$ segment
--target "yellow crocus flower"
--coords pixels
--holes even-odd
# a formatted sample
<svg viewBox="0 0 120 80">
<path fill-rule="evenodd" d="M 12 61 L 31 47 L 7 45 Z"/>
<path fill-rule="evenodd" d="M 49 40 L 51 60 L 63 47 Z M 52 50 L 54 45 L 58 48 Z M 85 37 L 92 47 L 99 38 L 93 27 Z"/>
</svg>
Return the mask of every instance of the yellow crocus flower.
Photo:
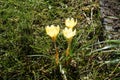
<svg viewBox="0 0 120 80">
<path fill-rule="evenodd" d="M 76 21 L 72 18 L 67 18 L 65 21 L 65 25 L 69 28 L 73 28 L 77 23 L 77 19 Z"/>
<path fill-rule="evenodd" d="M 73 36 L 76 34 L 76 30 L 73 31 L 72 28 L 68 28 L 66 27 L 63 31 L 63 35 L 64 35 L 66 39 L 71 40 L 72 40 Z"/>
<path fill-rule="evenodd" d="M 60 29 L 59 25 L 56 26 L 52 25 L 50 26 L 46 26 L 45 30 L 46 29 L 47 36 L 48 35 L 53 39 L 51 40 L 55 41 L 58 34 L 60 30 Z"/>
<path fill-rule="evenodd" d="M 68 44 L 68 46 L 66 50 L 66 55 L 67 57 L 70 53 L 70 49 L 71 43 L 73 36 L 77 35 L 76 34 L 76 30 L 73 31 L 72 28 L 67 28 L 67 27 L 63 30 L 63 34 L 67 40 Z"/>
</svg>

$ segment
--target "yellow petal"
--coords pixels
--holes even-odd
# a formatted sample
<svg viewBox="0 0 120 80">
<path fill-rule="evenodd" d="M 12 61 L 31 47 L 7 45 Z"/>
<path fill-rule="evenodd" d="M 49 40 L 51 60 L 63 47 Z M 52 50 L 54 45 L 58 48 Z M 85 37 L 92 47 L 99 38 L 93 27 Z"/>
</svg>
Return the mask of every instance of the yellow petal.
<svg viewBox="0 0 120 80">
<path fill-rule="evenodd" d="M 46 26 L 45 28 L 47 35 L 48 35 L 52 38 L 56 38 L 56 37 L 58 34 L 60 30 L 60 28 L 61 27 L 52 25 L 50 26 Z"/>
<path fill-rule="evenodd" d="M 73 28 L 77 23 L 77 19 L 76 22 L 73 18 L 69 19 L 71 18 L 67 18 L 65 21 L 65 25 L 69 28 Z"/>
<path fill-rule="evenodd" d="M 74 35 L 75 37 L 76 31 L 75 29 L 73 32 L 71 28 L 70 28 L 65 28 L 63 31 L 63 35 L 68 39 L 72 39 L 73 37 Z"/>
</svg>

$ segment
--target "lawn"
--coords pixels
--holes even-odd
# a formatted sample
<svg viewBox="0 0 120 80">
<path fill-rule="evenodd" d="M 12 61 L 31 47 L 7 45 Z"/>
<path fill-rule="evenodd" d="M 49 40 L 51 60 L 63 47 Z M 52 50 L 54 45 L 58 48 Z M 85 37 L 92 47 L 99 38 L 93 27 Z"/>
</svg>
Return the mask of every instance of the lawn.
<svg viewBox="0 0 120 80">
<path fill-rule="evenodd" d="M 105 31 L 101 23 L 100 9 L 99 4 L 99 0 L 0 0 L 0 80 L 120 80 L 120 40 L 109 40 L 104 33 Z M 67 51 L 69 43 L 65 36 L 63 35 L 63 31 L 66 26 L 64 21 L 69 18 L 69 19 L 73 18 L 77 23 L 73 29 L 76 30 L 76 33 L 71 40 L 70 48 L 68 52 L 70 54 L 66 56 Z M 46 32 L 46 26 L 50 26 L 52 25 L 56 26 L 59 25 L 60 29 L 59 33 L 56 37 L 55 42 Z M 55 57 L 57 52 L 60 56 Z"/>
</svg>

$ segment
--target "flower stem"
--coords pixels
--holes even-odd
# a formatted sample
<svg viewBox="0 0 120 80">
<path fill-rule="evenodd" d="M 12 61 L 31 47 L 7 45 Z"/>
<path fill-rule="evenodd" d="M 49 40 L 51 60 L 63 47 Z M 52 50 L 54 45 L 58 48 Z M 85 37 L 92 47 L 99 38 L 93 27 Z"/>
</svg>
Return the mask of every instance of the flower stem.
<svg viewBox="0 0 120 80">
<path fill-rule="evenodd" d="M 55 61 L 58 66 L 59 60 L 59 56 L 58 49 L 56 45 L 56 41 L 54 39 L 53 42 L 55 50 Z"/>
<path fill-rule="evenodd" d="M 59 57 L 58 48 L 56 48 L 56 52 L 55 57 L 56 63 L 58 66 L 59 61 Z"/>
<path fill-rule="evenodd" d="M 66 50 L 66 58 L 69 54 L 69 51 L 70 49 L 68 45 L 68 48 Z"/>
<path fill-rule="evenodd" d="M 70 52 L 71 42 L 71 40 L 68 40 L 68 46 L 66 50 L 66 57 L 69 56 Z"/>
</svg>

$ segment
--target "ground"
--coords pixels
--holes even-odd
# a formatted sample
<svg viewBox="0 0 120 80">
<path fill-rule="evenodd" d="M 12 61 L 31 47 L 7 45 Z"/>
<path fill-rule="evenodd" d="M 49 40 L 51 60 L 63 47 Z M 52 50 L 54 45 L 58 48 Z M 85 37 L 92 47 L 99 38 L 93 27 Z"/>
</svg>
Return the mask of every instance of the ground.
<svg viewBox="0 0 120 80">
<path fill-rule="evenodd" d="M 100 19 L 101 19 L 100 12 L 100 8 L 98 0 L 8 0 L 10 1 L 4 0 L 0 0 L 0 80 L 119 80 L 120 76 L 120 49 L 120 40 L 109 40 L 104 33 L 104 29 L 102 26 Z M 62 31 L 65 27 L 65 18 L 72 18 L 77 19 L 77 24 L 74 28 L 77 32 L 73 38 L 71 43 L 70 54 L 67 58 L 65 55 L 67 46 L 67 42 L 62 33 Z M 60 26 L 61 31 L 57 37 L 56 44 L 58 48 L 59 58 L 59 64 L 56 64 L 55 57 L 55 49 L 52 41 L 50 37 L 46 34 L 45 27 L 48 25 L 54 25 L 52 24 Z"/>
</svg>

